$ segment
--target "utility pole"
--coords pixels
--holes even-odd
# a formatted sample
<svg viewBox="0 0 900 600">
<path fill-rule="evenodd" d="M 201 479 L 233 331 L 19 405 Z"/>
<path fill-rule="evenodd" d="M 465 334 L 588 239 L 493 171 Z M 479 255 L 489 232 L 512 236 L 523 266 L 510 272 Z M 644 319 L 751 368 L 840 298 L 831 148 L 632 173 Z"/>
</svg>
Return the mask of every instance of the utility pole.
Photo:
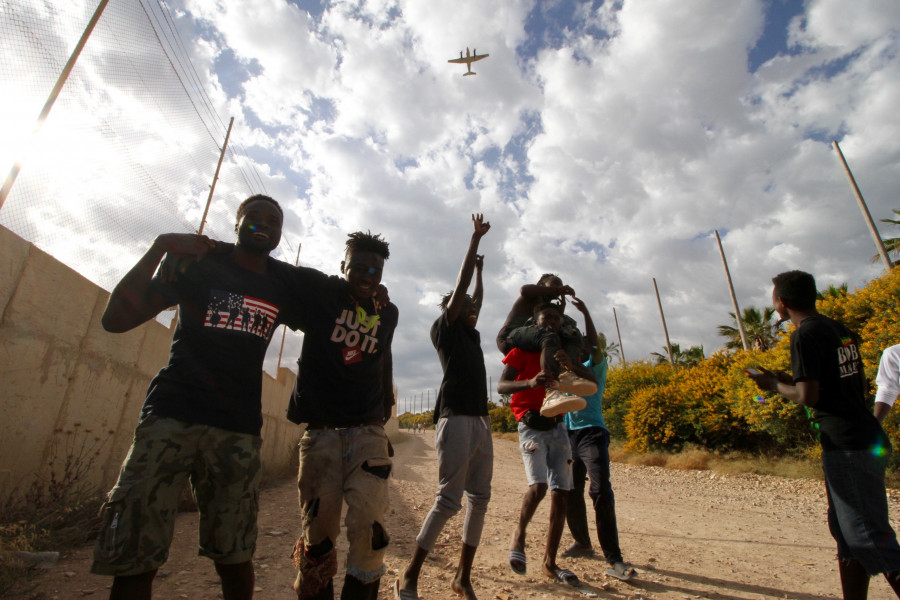
<svg viewBox="0 0 900 600">
<path fill-rule="evenodd" d="M 730 273 L 721 241 L 718 231 L 714 230 L 720 254 L 724 268 L 734 310 L 735 317 L 740 335 L 744 351 L 749 351 L 749 345 L 742 318 L 735 293 Z"/>
<path fill-rule="evenodd" d="M 231 117 L 227 130 L 224 143 L 221 149 L 219 158 L 212 182 L 210 186 L 210 190 L 204 211 L 202 217 L 200 226 L 197 233 L 202 235 L 205 226 L 206 220 L 216 184 L 218 179 L 221 166 L 224 158 L 233 124 L 234 117 Z"/>
<path fill-rule="evenodd" d="M 624 356 L 624 351 L 623 349 L 621 336 L 619 326 L 617 319 L 615 306 L 613 308 L 614 320 L 617 332 L 617 336 L 619 343 L 619 350 L 621 359 L 623 364 L 627 361 Z"/>
<path fill-rule="evenodd" d="M 882 238 L 878 232 L 864 199 L 857 185 L 854 177 L 837 142 L 833 140 L 832 144 L 842 165 L 863 216 L 886 270 L 890 270 L 893 266 L 885 247 Z"/>
<path fill-rule="evenodd" d="M 656 295 L 656 297 L 662 321 L 666 342 L 666 347 L 671 366 L 676 367 L 673 358 L 671 345 L 661 302 L 655 277 L 653 279 L 653 283 Z"/>
</svg>

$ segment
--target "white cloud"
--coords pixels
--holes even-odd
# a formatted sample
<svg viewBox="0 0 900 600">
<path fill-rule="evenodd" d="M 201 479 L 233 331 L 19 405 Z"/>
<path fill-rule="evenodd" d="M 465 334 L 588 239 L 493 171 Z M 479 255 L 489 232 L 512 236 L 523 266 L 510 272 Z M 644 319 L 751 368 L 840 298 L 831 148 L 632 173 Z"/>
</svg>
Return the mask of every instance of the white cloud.
<svg viewBox="0 0 900 600">
<path fill-rule="evenodd" d="M 812 1 L 786 32 L 789 50 L 749 73 L 748 52 L 764 34 L 766 5 L 763 1 L 624 2 L 576 5 L 572 21 L 558 16 L 565 3 L 348 2 L 329 4 L 313 16 L 282 0 L 221 2 L 189 0 L 180 26 L 194 25 L 190 51 L 219 113 L 236 116 L 233 140 L 248 149 L 267 190 L 286 207 L 285 241 L 303 244 L 301 263 L 336 274 L 347 233 L 359 229 L 381 232 L 392 246 L 384 278 L 401 313 L 395 345 L 395 366 L 401 399 L 438 388 L 441 370 L 427 335 L 441 295 L 453 286 L 471 230 L 470 213 L 483 212 L 493 227 L 481 244 L 485 256 L 485 306 L 479 322 L 488 369 L 495 383 L 501 364 L 492 340 L 521 286 L 547 271 L 558 272 L 585 299 L 599 328 L 614 338 L 612 307 L 616 308 L 627 358 L 639 359 L 665 345 L 652 282 L 656 277 L 672 341 L 713 351 L 722 344 L 715 331 L 732 310 L 713 230 L 719 230 L 742 308 L 769 304 L 770 278 L 782 269 L 805 268 L 818 276 L 820 287 L 847 282 L 853 287 L 877 275 L 881 268 L 867 261 L 875 251 L 829 141 L 837 136 L 877 221 L 895 208 L 900 152 L 896 106 L 900 105 L 900 6 L 890 0 L 858 2 Z M 150 113 L 127 130 L 159 132 L 131 149 L 150 173 L 195 145 L 190 135 L 165 133 L 172 126 L 162 110 Z M 172 196 L 192 219 L 201 208 L 197 190 L 208 184 L 209 168 L 183 160 Z M 465 67 L 445 62 L 469 46 L 491 57 L 472 65 L 477 77 L 461 77 Z M 108 94 L 122 115 L 141 111 L 143 102 L 119 86 Z M 224 202 L 212 208 L 210 225 L 228 235 L 234 210 Z M 299 336 L 288 335 L 283 363 L 293 364 L 299 351 Z M 220 180 L 222 198 L 240 194 L 240 180 Z M 223 57 L 233 55 L 240 72 L 214 72 Z M 111 181 L 114 190 L 141 184 Z"/>
</svg>

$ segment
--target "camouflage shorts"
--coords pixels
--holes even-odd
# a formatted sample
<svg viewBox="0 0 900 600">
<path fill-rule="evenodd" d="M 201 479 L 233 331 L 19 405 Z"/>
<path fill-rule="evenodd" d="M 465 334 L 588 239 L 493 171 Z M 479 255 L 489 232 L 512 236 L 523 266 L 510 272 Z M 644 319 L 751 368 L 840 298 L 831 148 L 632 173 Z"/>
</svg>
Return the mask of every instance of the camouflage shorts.
<svg viewBox="0 0 900 600">
<path fill-rule="evenodd" d="M 258 490 L 260 475 L 260 437 L 151 415 L 143 418 L 136 428 L 132 446 L 123 464 L 118 480 L 101 508 L 102 527 L 94 550 L 93 573 L 120 576 L 139 574 L 157 569 L 166 561 L 174 530 L 179 496 L 189 477 L 200 514 L 199 533 L 199 553 L 223 564 L 234 564 L 249 561 L 254 553 L 257 533 Z"/>
</svg>

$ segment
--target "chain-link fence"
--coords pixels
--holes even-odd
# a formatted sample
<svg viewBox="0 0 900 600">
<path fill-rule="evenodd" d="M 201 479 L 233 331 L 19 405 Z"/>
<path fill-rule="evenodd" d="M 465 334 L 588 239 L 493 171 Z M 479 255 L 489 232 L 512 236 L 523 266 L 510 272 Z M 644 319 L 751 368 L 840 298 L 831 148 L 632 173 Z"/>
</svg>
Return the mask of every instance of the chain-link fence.
<svg viewBox="0 0 900 600">
<path fill-rule="evenodd" d="M 50 1 L 0 0 L 0 178 L 20 159 L 22 169 L 0 213 L 0 223 L 109 290 L 161 232 L 198 230 L 227 128 L 209 95 L 217 90 L 207 90 L 182 39 L 191 35 L 161 2 L 154 0 L 110 0 L 42 128 L 33 136 L 35 121 L 100 0 Z M 204 232 L 219 239 L 230 239 L 237 205 L 250 194 L 266 192 L 254 165 L 232 134 Z M 282 258 L 293 263 L 293 250 L 285 246 Z M 219 91 L 219 105 L 225 106 L 224 94 Z"/>
</svg>

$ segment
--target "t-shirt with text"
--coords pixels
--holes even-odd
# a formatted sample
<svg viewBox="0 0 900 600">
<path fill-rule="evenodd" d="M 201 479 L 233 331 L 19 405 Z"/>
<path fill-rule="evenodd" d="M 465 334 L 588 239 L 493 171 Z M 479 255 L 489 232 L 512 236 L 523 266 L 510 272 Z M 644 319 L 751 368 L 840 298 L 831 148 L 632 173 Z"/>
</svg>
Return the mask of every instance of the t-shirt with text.
<svg viewBox="0 0 900 600">
<path fill-rule="evenodd" d="M 888 441 L 880 425 L 867 405 L 865 396 L 866 384 L 856 336 L 847 328 L 835 320 L 818 314 L 805 318 L 791 336 L 791 352 L 792 374 L 794 381 L 813 380 L 818 381 L 819 399 L 813 410 L 813 420 L 818 426 L 823 451 L 842 450 L 876 450 L 887 445 Z"/>
<path fill-rule="evenodd" d="M 229 254 L 207 256 L 192 265 L 174 283 L 165 283 L 157 277 L 151 286 L 170 302 L 178 305 L 178 320 L 171 344 L 169 362 L 151 381 L 141 415 L 152 414 L 259 436 L 262 424 L 261 405 L 262 367 L 268 345 L 274 331 L 284 318 L 288 290 L 280 278 L 273 276 L 279 263 L 270 257 L 267 274 L 250 271 L 236 265 Z"/>
<path fill-rule="evenodd" d="M 393 405 L 393 392 L 388 389 L 391 384 L 391 345 L 398 318 L 398 308 L 391 303 L 376 312 L 373 302 L 359 303 L 351 296 L 347 282 L 342 278 L 325 274 L 310 268 L 296 267 L 289 273 L 288 284 L 291 294 L 293 320 L 290 325 L 303 331 L 304 335 L 295 388 L 290 400 L 287 417 L 293 422 L 342 427 L 380 421 L 385 413 L 385 407 Z"/>
</svg>

